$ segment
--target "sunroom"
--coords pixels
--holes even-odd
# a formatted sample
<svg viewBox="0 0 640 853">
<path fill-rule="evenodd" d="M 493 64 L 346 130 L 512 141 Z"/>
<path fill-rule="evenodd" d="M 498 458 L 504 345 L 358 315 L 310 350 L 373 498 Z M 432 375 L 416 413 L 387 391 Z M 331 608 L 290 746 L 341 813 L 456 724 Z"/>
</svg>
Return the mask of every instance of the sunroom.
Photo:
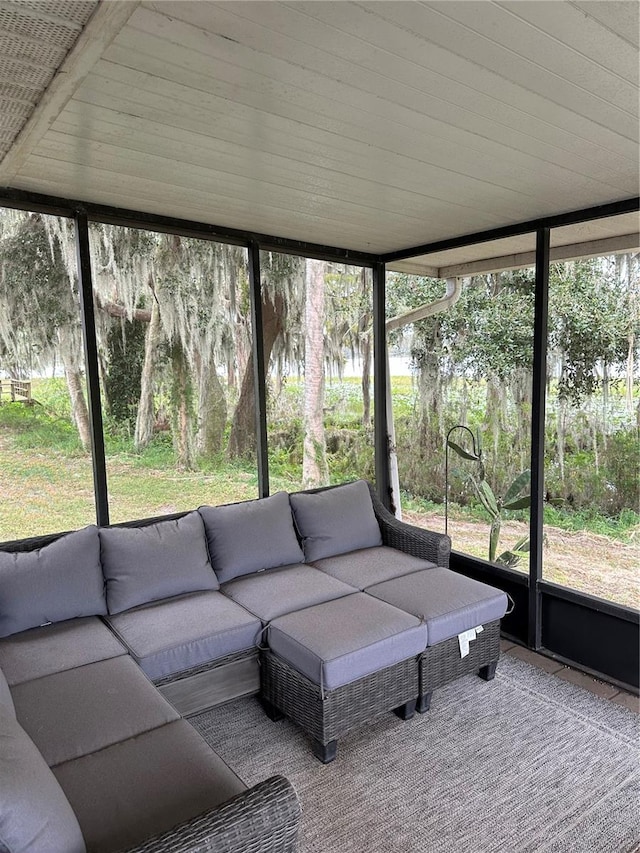
<svg viewBox="0 0 640 853">
<path fill-rule="evenodd" d="M 230 2 L 2 0 L 0 11 L 0 442 L 3 484 L 0 506 L 0 550 L 19 552 L 79 528 L 176 517 L 203 504 L 218 505 L 366 478 L 390 512 L 411 524 L 451 536 L 451 570 L 507 592 L 514 605 L 501 624 L 503 641 L 518 657 L 596 681 L 630 708 L 638 694 L 640 667 L 640 467 L 639 9 L 634 1 L 462 2 Z M 307 837 L 305 850 L 364 850 L 356 838 L 323 846 Z M 411 833 L 397 850 L 452 849 Z M 496 850 L 548 849 L 507 833 Z M 629 850 L 626 824 L 605 848 Z M 393 849 L 383 831 L 379 842 L 367 835 L 367 850 Z"/>
</svg>

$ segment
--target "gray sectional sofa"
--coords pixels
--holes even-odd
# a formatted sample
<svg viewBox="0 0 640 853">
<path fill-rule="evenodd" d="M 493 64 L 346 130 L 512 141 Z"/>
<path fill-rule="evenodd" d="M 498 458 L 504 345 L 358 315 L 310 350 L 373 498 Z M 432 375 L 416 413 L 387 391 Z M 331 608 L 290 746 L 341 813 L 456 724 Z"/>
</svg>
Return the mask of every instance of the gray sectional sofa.
<svg viewBox="0 0 640 853">
<path fill-rule="evenodd" d="M 399 522 L 384 508 L 367 482 L 356 483 L 218 507 L 207 507 L 169 519 L 99 529 L 93 526 L 56 538 L 18 544 L 0 551 L 0 851 L 27 853 L 143 851 L 295 851 L 300 805 L 290 782 L 277 775 L 249 789 L 183 718 L 241 695 L 257 694 L 272 720 L 286 715 L 305 729 L 320 760 L 332 761 L 339 736 L 390 709 L 404 719 L 428 708 L 433 689 L 470 670 L 491 679 L 499 656 L 499 623 L 508 603 L 503 593 L 448 571 L 449 538 Z"/>
</svg>

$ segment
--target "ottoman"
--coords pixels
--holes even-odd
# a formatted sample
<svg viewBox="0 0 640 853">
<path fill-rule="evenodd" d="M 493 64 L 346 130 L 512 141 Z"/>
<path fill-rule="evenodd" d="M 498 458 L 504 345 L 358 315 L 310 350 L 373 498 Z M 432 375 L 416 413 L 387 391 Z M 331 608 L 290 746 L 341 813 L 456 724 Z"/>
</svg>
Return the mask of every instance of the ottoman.
<svg viewBox="0 0 640 853">
<path fill-rule="evenodd" d="M 268 649 L 261 652 L 261 700 L 267 714 L 274 720 L 286 716 L 301 727 L 312 739 L 314 754 L 325 764 L 335 759 L 338 738 L 350 730 L 389 710 L 394 710 L 403 720 L 413 716 L 419 688 L 417 658 L 426 648 L 427 629 L 420 619 L 363 593 L 357 593 L 297 611 L 273 620 L 268 629 Z"/>
<path fill-rule="evenodd" d="M 507 609 L 508 599 L 504 592 L 447 569 L 438 567 L 424 570 L 368 587 L 367 594 L 412 614 L 424 621 L 428 632 L 427 647 L 419 660 L 419 676 L 420 682 L 417 709 L 421 714 L 429 709 L 433 690 L 467 673 L 476 672 L 485 680 L 491 680 L 494 676 L 500 653 L 500 621 Z"/>
</svg>

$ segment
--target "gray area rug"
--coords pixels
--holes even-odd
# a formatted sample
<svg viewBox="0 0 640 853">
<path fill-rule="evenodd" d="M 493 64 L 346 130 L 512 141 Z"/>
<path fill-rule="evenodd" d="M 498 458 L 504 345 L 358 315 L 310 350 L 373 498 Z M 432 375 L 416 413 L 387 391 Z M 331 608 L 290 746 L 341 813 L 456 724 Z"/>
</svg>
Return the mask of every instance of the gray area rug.
<svg viewBox="0 0 640 853">
<path fill-rule="evenodd" d="M 277 772 L 292 780 L 304 808 L 299 853 L 498 853 L 616 853 L 635 850 L 640 837 L 640 759 L 638 717 L 634 713 L 510 657 L 502 657 L 495 680 L 487 683 L 471 675 L 435 692 L 431 711 L 404 723 L 390 713 L 340 741 L 336 761 L 324 767 L 313 757 L 303 733 L 287 721 L 271 723 L 253 698 L 240 700 L 194 718 L 191 722 L 249 786 Z"/>
</svg>

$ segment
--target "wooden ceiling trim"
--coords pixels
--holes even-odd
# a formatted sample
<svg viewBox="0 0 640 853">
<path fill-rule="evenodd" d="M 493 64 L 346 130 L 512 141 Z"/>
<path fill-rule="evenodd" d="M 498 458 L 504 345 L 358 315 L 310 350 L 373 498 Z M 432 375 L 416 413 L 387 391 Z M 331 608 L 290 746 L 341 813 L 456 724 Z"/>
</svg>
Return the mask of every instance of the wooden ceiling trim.
<svg viewBox="0 0 640 853">
<path fill-rule="evenodd" d="M 100 57 L 104 49 L 126 23 L 137 5 L 136 0 L 122 0 L 117 3 L 101 3 L 93 14 L 22 129 L 12 147 L 0 164 L 0 182 L 11 182 L 57 117 L 69 99 Z"/>
</svg>

